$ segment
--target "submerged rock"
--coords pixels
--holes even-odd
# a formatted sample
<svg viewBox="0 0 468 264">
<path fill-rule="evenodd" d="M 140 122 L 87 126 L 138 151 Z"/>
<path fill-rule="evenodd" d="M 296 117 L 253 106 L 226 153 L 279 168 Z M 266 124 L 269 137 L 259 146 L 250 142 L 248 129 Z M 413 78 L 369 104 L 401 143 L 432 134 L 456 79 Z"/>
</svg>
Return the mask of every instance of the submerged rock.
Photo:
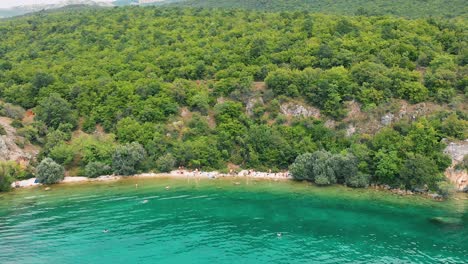
<svg viewBox="0 0 468 264">
<path fill-rule="evenodd" d="M 463 223 L 461 219 L 460 218 L 450 217 L 433 217 L 428 220 L 431 222 L 439 225 L 448 226 L 461 226 Z"/>
</svg>

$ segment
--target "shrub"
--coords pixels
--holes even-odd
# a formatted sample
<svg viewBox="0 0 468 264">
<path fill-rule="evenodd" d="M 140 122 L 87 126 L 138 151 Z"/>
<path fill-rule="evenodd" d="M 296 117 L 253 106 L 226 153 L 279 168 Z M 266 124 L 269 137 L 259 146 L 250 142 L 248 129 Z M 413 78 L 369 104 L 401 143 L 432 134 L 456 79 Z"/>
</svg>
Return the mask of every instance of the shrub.
<svg viewBox="0 0 468 264">
<path fill-rule="evenodd" d="M 1 124 L 0 126 L 0 135 L 7 135 L 7 133 L 5 129 Z"/>
<path fill-rule="evenodd" d="M 76 113 L 72 109 L 70 103 L 64 99 L 57 93 L 51 93 L 49 97 L 42 99 L 36 109 L 36 119 L 44 122 L 48 126 L 54 128 L 58 128 L 60 124 L 69 123 L 74 127 L 76 125 L 77 121 Z"/>
<path fill-rule="evenodd" d="M 10 125 L 13 127 L 19 129 L 17 128 L 22 128 L 24 127 L 23 123 L 19 120 L 18 119 L 14 119 L 11 123 Z"/>
<path fill-rule="evenodd" d="M 290 165 L 289 170 L 291 174 L 295 180 L 313 180 L 312 167 L 312 154 L 310 153 L 307 153 L 300 155 L 296 158 L 294 163 Z"/>
<path fill-rule="evenodd" d="M 72 146 L 62 143 L 52 148 L 49 153 L 49 157 L 56 161 L 60 164 L 64 165 L 68 165 L 73 161 L 75 154 L 75 152 Z"/>
<path fill-rule="evenodd" d="M 21 168 L 18 164 L 12 161 L 3 161 L 1 162 L 0 163 L 0 192 L 2 191 L 6 191 L 10 189 L 11 185 L 15 178 L 23 178 L 26 176 L 26 172 L 23 170 Z"/>
<path fill-rule="evenodd" d="M 147 154 L 143 147 L 138 142 L 132 142 L 134 143 L 127 144 L 116 148 L 112 157 L 112 168 L 114 173 L 121 175 L 130 175 L 136 173 L 139 167 L 145 159 Z"/>
<path fill-rule="evenodd" d="M 103 175 L 107 175 L 111 173 L 111 167 L 108 165 L 101 162 L 89 162 L 85 167 L 85 176 L 92 178 L 94 178 Z"/>
<path fill-rule="evenodd" d="M 28 125 L 24 127 L 17 130 L 17 134 L 25 138 L 30 142 L 38 142 L 40 138 L 38 129 L 30 125 Z"/>
<path fill-rule="evenodd" d="M 156 161 L 156 168 L 161 172 L 169 172 L 174 168 L 176 161 L 176 160 L 172 154 L 168 153 L 163 156 L 159 157 Z"/>
<path fill-rule="evenodd" d="M 455 169 L 458 170 L 468 170 L 468 155 L 465 155 L 462 162 L 459 163 L 455 165 Z"/>
<path fill-rule="evenodd" d="M 48 184 L 52 184 L 56 183 L 60 181 L 64 178 L 64 171 L 65 173 L 63 166 L 60 165 L 50 158 L 45 158 L 47 159 L 42 160 L 40 164 L 38 165 L 37 170 L 36 176 L 37 180 L 41 183 Z"/>
<path fill-rule="evenodd" d="M 358 172 L 360 173 L 355 174 L 352 176 L 346 178 L 345 184 L 350 187 L 359 188 L 363 188 L 368 187 L 370 179 L 370 175 L 362 173 Z"/>
<path fill-rule="evenodd" d="M 443 197 L 446 198 L 452 195 L 455 191 L 456 190 L 455 186 L 451 183 L 447 181 L 442 181 L 437 184 L 437 193 Z"/>
<path fill-rule="evenodd" d="M 294 179 L 299 180 L 307 180 L 312 181 L 318 185 L 328 185 L 336 183 L 342 183 L 354 187 L 366 187 L 369 182 L 369 175 L 358 174 L 358 161 L 355 156 L 350 154 L 346 155 L 336 154 L 333 155 L 326 151 L 317 151 L 312 154 L 308 153 L 298 156 L 293 164 L 289 168 Z"/>
<path fill-rule="evenodd" d="M 21 119 L 23 118 L 25 114 L 25 110 L 20 106 L 17 106 L 9 103 L 5 103 L 3 106 L 3 111 L 5 115 L 6 116 L 13 119 Z"/>
</svg>

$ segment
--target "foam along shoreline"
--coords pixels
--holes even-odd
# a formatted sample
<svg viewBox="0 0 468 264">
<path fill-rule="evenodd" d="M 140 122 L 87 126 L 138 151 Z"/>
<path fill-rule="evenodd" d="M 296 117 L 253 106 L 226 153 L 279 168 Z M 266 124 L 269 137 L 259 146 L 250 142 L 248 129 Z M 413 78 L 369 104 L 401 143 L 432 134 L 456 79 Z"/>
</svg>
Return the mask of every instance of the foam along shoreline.
<svg viewBox="0 0 468 264">
<path fill-rule="evenodd" d="M 237 173 L 221 173 L 214 171 L 212 172 L 196 171 L 178 170 L 174 170 L 168 173 L 148 173 L 136 174 L 131 176 L 109 175 L 100 176 L 96 178 L 91 178 L 79 176 L 67 176 L 59 183 L 73 183 L 103 181 L 114 181 L 129 177 L 152 178 L 174 177 L 177 178 L 201 178 L 212 179 L 222 177 L 242 177 L 266 179 L 283 180 L 288 180 L 292 179 L 291 175 L 287 172 L 274 173 L 260 172 L 249 170 L 243 170 Z M 37 183 L 35 178 L 24 180 L 11 183 L 11 188 L 22 188 L 42 185 L 41 183 Z"/>
</svg>

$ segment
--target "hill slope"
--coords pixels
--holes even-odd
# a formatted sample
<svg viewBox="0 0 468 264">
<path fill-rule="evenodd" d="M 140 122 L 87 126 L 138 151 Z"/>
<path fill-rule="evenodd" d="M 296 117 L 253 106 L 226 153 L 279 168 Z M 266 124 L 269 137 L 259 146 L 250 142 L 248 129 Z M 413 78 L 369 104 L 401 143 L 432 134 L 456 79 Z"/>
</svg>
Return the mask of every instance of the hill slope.
<svg viewBox="0 0 468 264">
<path fill-rule="evenodd" d="M 454 17 L 462 15 L 466 16 L 468 12 L 466 1 L 462 0 L 394 0 L 390 1 L 386 0 L 251 0 L 247 1 L 229 0 L 187 0 L 176 4 L 178 5 L 196 7 L 225 8 L 234 8 L 251 9 L 269 11 L 307 11 L 334 14 L 341 14 L 352 15 L 356 14 L 369 15 L 392 15 L 412 18 L 425 17 Z"/>
<path fill-rule="evenodd" d="M 130 174 L 139 170 L 166 170 L 176 166 L 207 169 L 254 168 L 267 171 L 285 169 L 301 154 L 319 151 L 321 158 L 330 158 L 329 162 L 346 162 L 356 174 L 346 184 L 362 187 L 371 182 L 410 188 L 427 185 L 434 189 L 451 160 L 443 154 L 442 138 L 465 140 L 468 133 L 466 93 L 468 80 L 466 23 L 464 19 L 449 20 L 431 19 L 409 20 L 391 17 L 355 17 L 288 12 L 278 13 L 232 10 L 127 7 L 114 9 L 65 11 L 33 15 L 0 22 L 0 96 L 4 101 L 35 111 L 35 122 L 25 123 L 19 132 L 28 140 L 42 146 L 41 158 L 50 157 L 78 174 L 101 171 Z M 344 177 L 329 178 L 318 179 L 324 184 L 344 181 Z M 96 134 L 85 136 L 72 132 L 77 129 Z M 420 174 L 413 177 L 411 172 L 415 167 Z"/>
</svg>

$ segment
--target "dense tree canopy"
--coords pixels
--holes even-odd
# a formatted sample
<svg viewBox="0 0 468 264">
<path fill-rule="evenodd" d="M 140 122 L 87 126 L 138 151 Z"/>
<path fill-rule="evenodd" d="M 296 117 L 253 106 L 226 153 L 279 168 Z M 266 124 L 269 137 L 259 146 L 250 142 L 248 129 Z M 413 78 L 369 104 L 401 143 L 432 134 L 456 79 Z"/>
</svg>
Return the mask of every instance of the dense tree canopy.
<svg viewBox="0 0 468 264">
<path fill-rule="evenodd" d="M 290 10 L 307 11 L 334 14 L 361 15 L 392 15 L 408 17 L 426 17 L 430 16 L 441 17 L 453 17 L 467 14 L 466 3 L 462 0 L 440 1 L 442 0 L 394 0 L 390 1 L 386 0 L 335 0 L 331 1 L 315 0 L 250 0 L 246 1 L 230 0 L 178 0 L 174 5 L 197 7 L 224 8 L 238 8 L 271 11 L 292 11 Z M 347 29 L 346 24 L 343 24 L 343 30 Z"/>
<path fill-rule="evenodd" d="M 149 169 L 167 171 L 177 166 L 208 169 L 224 169 L 229 162 L 241 167 L 275 171 L 285 169 L 295 161 L 312 159 L 313 165 L 294 165 L 290 170 L 309 171 L 297 179 L 308 179 L 323 185 L 337 182 L 360 188 L 372 182 L 410 188 L 426 185 L 434 189 L 439 176 L 450 162 L 442 153 L 442 138 L 464 139 L 467 134 L 467 113 L 460 105 L 466 104 L 467 82 L 467 37 L 466 22 L 463 17 L 449 20 L 434 18 L 412 20 L 385 16 L 344 16 L 291 12 L 274 13 L 233 10 L 219 10 L 180 8 L 127 7 L 110 9 L 40 13 L 0 22 L 0 97 L 6 102 L 0 110 L 16 119 L 27 108 L 36 113 L 34 122 L 19 123 L 18 133 L 31 142 L 43 146 L 40 158 L 50 157 L 73 172 L 93 176 L 111 172 L 126 175 Z M 351 136 L 346 129 L 350 124 L 347 103 L 354 102 L 360 105 L 368 118 L 396 100 L 404 100 L 410 103 L 430 102 L 448 109 L 426 118 L 405 118 L 379 131 L 376 135 L 358 132 Z M 321 116 L 287 114 L 283 108 L 286 103 L 316 107 Z M 434 177 L 428 178 L 408 175 L 421 175 L 430 172 Z"/>
</svg>

